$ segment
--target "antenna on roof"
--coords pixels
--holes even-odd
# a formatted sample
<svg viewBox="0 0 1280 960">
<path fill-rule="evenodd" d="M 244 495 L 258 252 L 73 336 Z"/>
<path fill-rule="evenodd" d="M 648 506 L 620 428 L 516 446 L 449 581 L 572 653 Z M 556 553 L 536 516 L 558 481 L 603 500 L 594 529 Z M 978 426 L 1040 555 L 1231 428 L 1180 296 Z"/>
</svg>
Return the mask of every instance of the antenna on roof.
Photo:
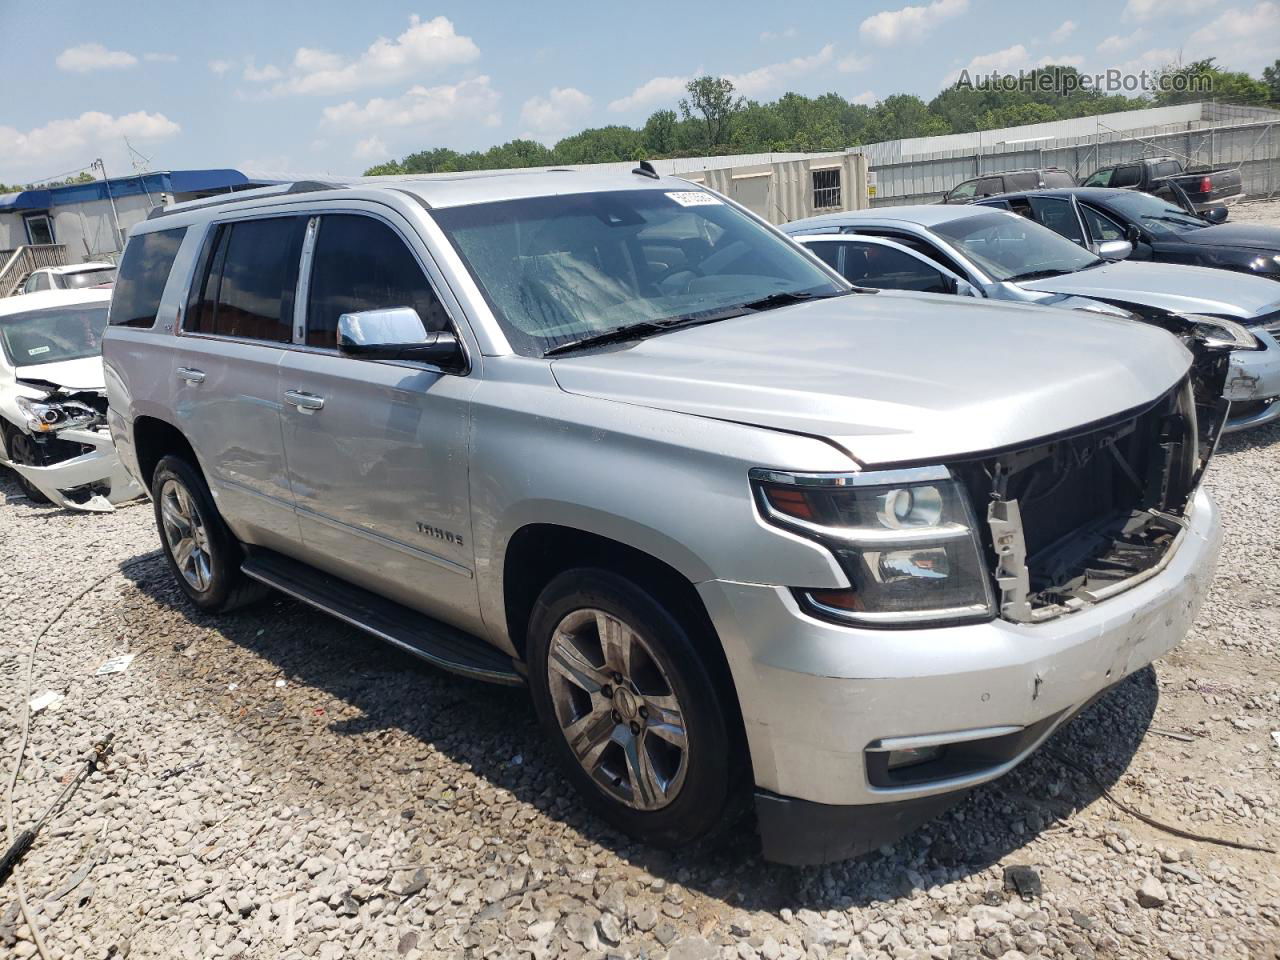
<svg viewBox="0 0 1280 960">
<path fill-rule="evenodd" d="M 654 179 L 660 179 L 660 176 L 649 160 L 641 160 L 638 166 L 631 171 L 634 174 L 648 177 Z"/>
</svg>

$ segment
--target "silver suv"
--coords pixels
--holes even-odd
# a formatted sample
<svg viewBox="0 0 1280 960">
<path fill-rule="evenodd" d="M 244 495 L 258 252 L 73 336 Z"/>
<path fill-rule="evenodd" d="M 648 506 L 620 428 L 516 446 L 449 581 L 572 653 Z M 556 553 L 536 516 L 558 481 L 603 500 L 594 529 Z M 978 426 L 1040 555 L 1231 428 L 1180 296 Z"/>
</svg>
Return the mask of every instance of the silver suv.
<svg viewBox="0 0 1280 960">
<path fill-rule="evenodd" d="M 201 610 L 226 611 L 272 586 L 454 672 L 529 687 L 538 717 L 573 783 L 604 818 L 650 843 L 679 847 L 713 832 L 752 790 L 766 857 L 799 864 L 853 856 L 884 844 L 1017 764 L 1099 692 L 1171 649 L 1185 633 L 1213 571 L 1220 537 L 1214 504 L 1198 485 L 1223 417 L 1219 396 L 1226 358 L 1193 356 L 1172 334 L 1122 320 L 1030 306 L 862 292 L 769 225 L 723 197 L 640 166 L 632 175 L 564 171 L 295 185 L 174 206 L 133 229 L 122 263 L 105 349 L 111 427 L 122 458 L 150 492 L 163 545 L 179 585 Z"/>
</svg>

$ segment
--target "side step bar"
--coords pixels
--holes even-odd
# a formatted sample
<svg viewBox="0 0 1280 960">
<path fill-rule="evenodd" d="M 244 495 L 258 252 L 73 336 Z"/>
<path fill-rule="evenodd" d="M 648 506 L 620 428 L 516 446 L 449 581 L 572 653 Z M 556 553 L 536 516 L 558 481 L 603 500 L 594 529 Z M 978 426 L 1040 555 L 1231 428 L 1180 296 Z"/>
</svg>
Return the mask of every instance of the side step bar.
<svg viewBox="0 0 1280 960">
<path fill-rule="evenodd" d="M 512 658 L 486 642 L 397 603 L 273 551 L 253 547 L 241 568 L 246 575 L 394 645 L 442 669 L 475 679 L 513 686 L 523 685 L 525 681 Z"/>
</svg>

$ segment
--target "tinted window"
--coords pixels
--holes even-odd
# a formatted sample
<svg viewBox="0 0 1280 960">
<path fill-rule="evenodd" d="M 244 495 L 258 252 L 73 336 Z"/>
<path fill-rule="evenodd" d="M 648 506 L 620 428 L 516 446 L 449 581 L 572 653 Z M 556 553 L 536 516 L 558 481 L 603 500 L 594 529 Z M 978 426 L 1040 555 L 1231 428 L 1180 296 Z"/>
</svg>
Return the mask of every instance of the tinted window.
<svg viewBox="0 0 1280 960">
<path fill-rule="evenodd" d="M 1006 188 L 1011 191 L 1014 190 L 1028 190 L 1037 188 L 1040 184 L 1039 175 L 1034 172 L 1026 172 L 1011 174 L 1006 176 Z"/>
<path fill-rule="evenodd" d="M 1047 188 L 1054 188 L 1071 187 L 1075 185 L 1075 178 L 1069 173 L 1062 171 L 1045 171 L 1042 177 L 1043 185 Z"/>
<path fill-rule="evenodd" d="M 839 270 L 839 254 L 841 243 L 827 240 L 806 244 L 806 247 L 825 263 L 834 269 Z"/>
<path fill-rule="evenodd" d="M 1081 226 L 1070 201 L 1058 198 L 1032 197 L 1030 202 L 1033 218 L 1056 233 L 1078 243 L 1084 242 Z"/>
<path fill-rule="evenodd" d="M 1097 170 L 1086 179 L 1083 186 L 1106 187 L 1111 185 L 1112 178 L 1115 172 L 1115 168 L 1108 167 Z"/>
<path fill-rule="evenodd" d="M 978 184 L 976 192 L 978 196 L 990 196 L 999 194 L 1005 192 L 1003 184 L 1003 179 L 999 177 L 982 179 Z"/>
<path fill-rule="evenodd" d="M 112 325 L 153 327 L 165 285 L 186 229 L 179 228 L 135 235 L 127 243 L 113 291 L 110 316 Z M 110 271 L 93 271 L 70 275 L 75 279 L 86 277 L 96 278 L 94 282 L 106 282 L 111 279 Z"/>
<path fill-rule="evenodd" d="M 937 263 L 960 276 L 966 276 L 966 271 L 950 257 L 936 247 L 932 243 L 912 235 L 898 233 L 890 230 L 874 229 L 856 229 L 850 228 L 846 231 L 850 233 L 855 232 L 889 239 Z"/>
<path fill-rule="evenodd" d="M 311 346 L 336 347 L 337 322 L 340 314 L 395 307 L 414 308 L 428 333 L 448 329 L 449 318 L 417 260 L 400 236 L 389 225 L 370 217 L 351 215 L 329 215 L 321 218 L 313 257 L 308 306 L 306 342 Z"/>
<path fill-rule="evenodd" d="M 1176 175 L 1181 173 L 1180 164 L 1175 161 L 1166 161 L 1155 164 L 1152 173 L 1152 177 L 1163 177 Z"/>
<path fill-rule="evenodd" d="M 1139 183 L 1141 178 L 1139 165 L 1127 165 L 1116 168 L 1109 185 L 1113 187 L 1123 187 L 1134 186 Z"/>
<path fill-rule="evenodd" d="M 224 336 L 285 342 L 291 341 L 293 304 L 302 234 L 307 220 L 298 216 L 243 221 L 220 225 L 213 238 L 210 258 L 194 307 L 189 313 L 185 329 Z"/>
<path fill-rule="evenodd" d="M 101 268 L 103 269 L 85 270 L 62 274 L 60 279 L 62 287 L 66 289 L 82 289 L 102 284 L 113 283 L 117 271 L 111 268 Z"/>
<path fill-rule="evenodd" d="M 853 283 L 869 287 L 941 293 L 951 293 L 951 285 L 941 272 L 904 252 L 878 244 L 850 241 L 845 250 L 844 274 Z"/>
<path fill-rule="evenodd" d="M 729 311 L 777 293 L 838 294 L 846 289 L 790 242 L 704 190 L 639 189 L 525 198 L 444 208 L 431 212 L 466 264 L 515 350 L 539 357 L 550 348 L 622 326 L 663 319 Z"/>
<path fill-rule="evenodd" d="M 107 324 L 107 302 L 99 302 L 75 306 L 61 307 L 11 315 L 0 318 L 0 346 L 12 366 L 21 367 L 79 359 L 100 355 L 102 334 Z"/>
<path fill-rule="evenodd" d="M 1103 242 L 1127 239 L 1125 230 L 1113 220 L 1091 207 L 1082 204 L 1081 212 L 1092 238 L 1096 242 Z"/>
</svg>

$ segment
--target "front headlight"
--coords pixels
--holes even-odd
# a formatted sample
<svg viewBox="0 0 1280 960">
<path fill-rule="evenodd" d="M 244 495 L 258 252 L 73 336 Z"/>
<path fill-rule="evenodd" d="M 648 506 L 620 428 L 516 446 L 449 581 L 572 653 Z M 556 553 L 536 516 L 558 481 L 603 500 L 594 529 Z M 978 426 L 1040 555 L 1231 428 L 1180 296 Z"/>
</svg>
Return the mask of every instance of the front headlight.
<svg viewBox="0 0 1280 960">
<path fill-rule="evenodd" d="M 940 621 L 956 622 L 989 618 L 994 614 L 990 583 L 980 552 L 977 529 L 967 498 L 944 466 L 850 474 L 797 474 L 765 469 L 750 471 L 758 505 L 767 522 L 821 542 L 835 557 L 851 583 L 848 589 L 797 589 L 797 595 L 810 613 L 829 619 L 874 626 L 911 626 Z"/>
<path fill-rule="evenodd" d="M 1178 314 L 1180 318 L 1194 324 L 1196 332 L 1206 346 L 1231 349 L 1252 350 L 1264 349 L 1262 343 L 1241 324 L 1228 318 L 1193 314 Z"/>
<path fill-rule="evenodd" d="M 92 407 L 78 401 L 48 402 L 20 396 L 16 400 L 16 404 L 23 415 L 31 432 L 52 432 L 89 424 L 96 420 L 99 415 Z"/>
</svg>

